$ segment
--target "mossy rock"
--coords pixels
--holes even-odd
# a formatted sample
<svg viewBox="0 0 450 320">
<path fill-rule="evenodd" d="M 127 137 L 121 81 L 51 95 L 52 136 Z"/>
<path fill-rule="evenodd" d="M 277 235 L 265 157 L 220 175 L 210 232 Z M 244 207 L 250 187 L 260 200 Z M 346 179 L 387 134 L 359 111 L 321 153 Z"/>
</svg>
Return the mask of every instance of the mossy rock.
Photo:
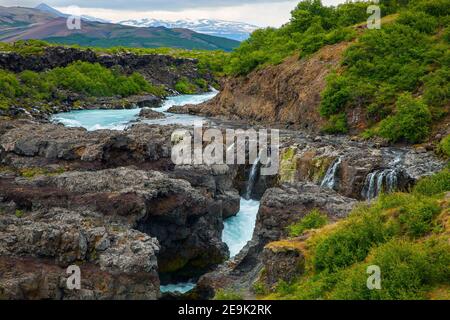
<svg viewBox="0 0 450 320">
<path fill-rule="evenodd" d="M 280 167 L 280 182 L 294 182 L 297 172 L 297 162 L 295 157 L 296 157 L 297 148 L 293 147 L 292 147 L 282 150 L 281 156 Z"/>
</svg>

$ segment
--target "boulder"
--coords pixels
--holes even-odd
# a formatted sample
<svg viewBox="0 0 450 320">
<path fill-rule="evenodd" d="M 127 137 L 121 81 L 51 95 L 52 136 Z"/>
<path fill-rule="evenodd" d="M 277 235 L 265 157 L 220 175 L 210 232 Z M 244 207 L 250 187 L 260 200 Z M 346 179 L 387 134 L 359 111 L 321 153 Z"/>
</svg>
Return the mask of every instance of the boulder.
<svg viewBox="0 0 450 320">
<path fill-rule="evenodd" d="M 111 223 L 100 214 L 86 209 L 73 211 L 57 207 L 29 212 L 16 211 L 11 212 L 3 207 L 0 216 L 0 298 L 5 299 L 156 299 L 160 297 L 157 258 L 159 245 L 156 239 L 138 231 L 131 229 L 129 225 L 116 222 Z M 67 267 L 78 264 L 81 274 L 81 290 L 73 290 L 67 287 Z"/>
<path fill-rule="evenodd" d="M 17 178 L 0 180 L 0 197 L 4 203 L 13 202 L 18 210 L 31 211 L 44 208 L 49 209 L 56 207 L 72 210 L 91 210 L 102 215 L 102 219 L 128 225 L 133 228 L 158 239 L 161 248 L 158 255 L 159 271 L 171 273 L 179 272 L 191 276 L 224 261 L 228 255 L 226 245 L 220 240 L 223 227 L 222 212 L 218 203 L 192 187 L 187 181 L 172 179 L 165 174 L 153 171 L 142 171 L 129 168 L 117 168 L 98 171 L 69 172 L 57 175 L 41 176 L 30 179 Z"/>
<path fill-rule="evenodd" d="M 305 268 L 305 258 L 302 251 L 302 248 L 298 246 L 297 242 L 286 240 L 285 241 L 273 242 L 267 245 L 264 249 L 262 255 L 262 262 L 264 266 L 264 271 L 260 280 L 262 280 L 267 287 L 272 288 L 280 281 L 284 281 L 288 283 L 292 282 L 297 277 L 303 273 Z"/>
<path fill-rule="evenodd" d="M 163 119 L 167 117 L 163 114 L 163 113 L 155 111 L 154 110 L 145 108 L 140 111 L 139 116 L 140 119 L 154 120 L 155 119 Z"/>
<path fill-rule="evenodd" d="M 255 230 L 255 235 L 263 245 L 270 241 L 275 241 L 287 236 L 287 232 L 286 227 L 302 218 L 313 210 L 316 209 L 328 215 L 331 221 L 345 218 L 358 201 L 342 196 L 332 190 L 320 187 L 314 184 L 305 182 L 300 182 L 292 184 L 284 184 L 279 187 L 267 190 L 262 199 Z"/>
</svg>

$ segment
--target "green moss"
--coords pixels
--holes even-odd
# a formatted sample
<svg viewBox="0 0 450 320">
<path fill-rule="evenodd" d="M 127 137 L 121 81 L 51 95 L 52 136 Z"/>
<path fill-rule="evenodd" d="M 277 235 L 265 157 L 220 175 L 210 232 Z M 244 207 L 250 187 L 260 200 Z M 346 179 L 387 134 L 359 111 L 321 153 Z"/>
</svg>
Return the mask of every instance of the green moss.
<svg viewBox="0 0 450 320">
<path fill-rule="evenodd" d="M 280 170 L 280 182 L 293 182 L 295 179 L 297 171 L 297 164 L 296 157 L 295 159 L 297 149 L 292 147 L 283 150 L 281 155 Z"/>
<path fill-rule="evenodd" d="M 335 160 L 335 159 L 327 157 L 317 157 L 319 158 L 314 158 L 312 161 L 312 167 L 310 171 L 309 172 L 309 176 L 310 180 L 317 183 L 317 182 L 321 182 L 324 178 L 329 167 Z"/>
<path fill-rule="evenodd" d="M 48 176 L 57 175 L 62 173 L 66 171 L 62 167 L 55 170 L 50 170 L 46 168 L 36 167 L 33 167 L 29 168 L 19 169 L 19 174 L 24 177 L 30 179 L 31 179 L 37 176 L 41 176 L 43 175 Z"/>
<path fill-rule="evenodd" d="M 15 212 L 15 216 L 18 218 L 22 218 L 24 216 L 24 212 L 22 210 L 16 209 Z"/>
<path fill-rule="evenodd" d="M 189 260 L 180 256 L 176 256 L 178 257 L 171 257 L 170 261 L 165 261 L 165 263 L 163 263 L 159 262 L 159 272 L 164 273 L 172 273 L 180 270 L 184 268 L 189 262 Z"/>
<path fill-rule="evenodd" d="M 222 290 L 218 290 L 214 298 L 214 300 L 220 300 L 224 301 L 229 300 L 244 300 L 244 299 L 241 293 L 231 290 L 226 290 L 220 289 Z"/>
<path fill-rule="evenodd" d="M 299 221 L 293 224 L 288 227 L 289 235 L 292 237 L 297 237 L 303 234 L 305 231 L 322 227 L 329 221 L 326 215 L 317 210 L 313 210 Z"/>
</svg>

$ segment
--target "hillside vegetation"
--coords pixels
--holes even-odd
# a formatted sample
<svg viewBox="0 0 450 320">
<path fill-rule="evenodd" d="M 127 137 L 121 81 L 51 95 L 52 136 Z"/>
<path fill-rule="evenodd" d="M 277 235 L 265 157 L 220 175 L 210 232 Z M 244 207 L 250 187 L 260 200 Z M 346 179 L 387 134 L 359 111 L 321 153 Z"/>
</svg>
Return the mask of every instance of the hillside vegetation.
<svg viewBox="0 0 450 320">
<path fill-rule="evenodd" d="M 450 231 L 450 171 L 447 169 L 442 172 L 420 181 L 411 193 L 399 193 L 381 196 L 378 200 L 370 204 L 362 204 L 354 210 L 349 217 L 337 223 L 314 230 L 303 229 L 304 234 L 311 234 L 307 240 L 289 240 L 299 241 L 298 246 L 306 258 L 305 274 L 299 274 L 297 279 L 289 283 L 281 281 L 273 288 L 266 288 L 260 283 L 255 286 L 262 297 L 274 299 L 344 299 L 356 300 L 379 299 L 450 299 L 450 245 L 448 240 Z M 370 290 L 367 286 L 367 268 L 374 265 L 381 268 L 381 290 Z M 312 212 L 313 218 L 306 216 L 305 220 L 317 220 L 317 213 Z M 269 245 L 283 247 L 285 242 L 281 241 Z"/>
<path fill-rule="evenodd" d="M 297 54 L 302 58 L 307 57 L 324 46 L 341 42 L 352 42 L 343 55 L 341 65 L 327 78 L 327 87 L 322 93 L 322 101 L 319 107 L 321 115 L 328 120 L 328 125 L 322 129 L 328 133 L 348 133 L 347 118 L 354 108 L 363 108 L 369 128 L 364 134 L 365 138 L 377 135 L 394 142 L 401 141 L 412 143 L 421 142 L 430 135 L 432 125 L 445 117 L 449 110 L 450 87 L 449 56 L 450 49 L 449 42 L 450 37 L 449 20 L 450 3 L 446 0 L 427 0 L 381 1 L 379 5 L 383 16 L 381 29 L 366 30 L 367 8 L 370 3 L 361 1 L 343 4 L 336 7 L 324 7 L 319 0 L 301 1 L 292 12 L 292 17 L 289 23 L 278 29 L 270 28 L 255 31 L 250 38 L 231 54 L 230 61 L 225 68 L 226 73 L 234 76 L 245 75 L 256 69 L 281 62 L 287 57 Z"/>
<path fill-rule="evenodd" d="M 39 73 L 27 70 L 19 74 L 12 73 L 4 70 L 0 70 L 0 109 L 6 109 L 15 104 L 20 100 L 22 106 L 34 106 L 37 102 L 46 101 L 58 101 L 66 98 L 66 90 L 71 92 L 93 97 L 109 97 L 118 95 L 124 97 L 142 93 L 151 93 L 160 96 L 165 96 L 165 89 L 154 86 L 149 83 L 138 73 L 134 73 L 128 77 L 113 69 L 108 69 L 98 64 L 93 64 L 85 62 L 76 62 L 64 68 L 57 68 L 44 72 Z"/>
</svg>

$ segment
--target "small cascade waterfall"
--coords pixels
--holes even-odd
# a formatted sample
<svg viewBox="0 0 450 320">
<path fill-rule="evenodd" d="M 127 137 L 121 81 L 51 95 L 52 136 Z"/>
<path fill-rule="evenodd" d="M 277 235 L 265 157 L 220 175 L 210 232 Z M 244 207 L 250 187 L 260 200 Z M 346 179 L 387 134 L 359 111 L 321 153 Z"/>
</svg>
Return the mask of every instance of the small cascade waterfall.
<svg viewBox="0 0 450 320">
<path fill-rule="evenodd" d="M 247 200 L 250 200 L 253 190 L 253 188 L 257 180 L 260 166 L 261 165 L 260 160 L 260 156 L 258 156 L 256 160 L 254 162 L 251 169 L 247 183 L 245 196 L 243 197 Z"/>
<path fill-rule="evenodd" d="M 326 173 L 324 178 L 321 184 L 321 187 L 332 189 L 336 189 L 338 185 L 338 173 L 342 162 L 342 158 L 340 156 L 329 168 Z"/>
<path fill-rule="evenodd" d="M 383 192 L 390 193 L 394 192 L 398 190 L 400 181 L 403 177 L 403 172 L 399 169 L 395 168 L 391 169 L 378 170 L 371 173 L 367 176 L 362 193 L 362 195 L 365 199 L 370 200 L 375 198 Z"/>
</svg>

